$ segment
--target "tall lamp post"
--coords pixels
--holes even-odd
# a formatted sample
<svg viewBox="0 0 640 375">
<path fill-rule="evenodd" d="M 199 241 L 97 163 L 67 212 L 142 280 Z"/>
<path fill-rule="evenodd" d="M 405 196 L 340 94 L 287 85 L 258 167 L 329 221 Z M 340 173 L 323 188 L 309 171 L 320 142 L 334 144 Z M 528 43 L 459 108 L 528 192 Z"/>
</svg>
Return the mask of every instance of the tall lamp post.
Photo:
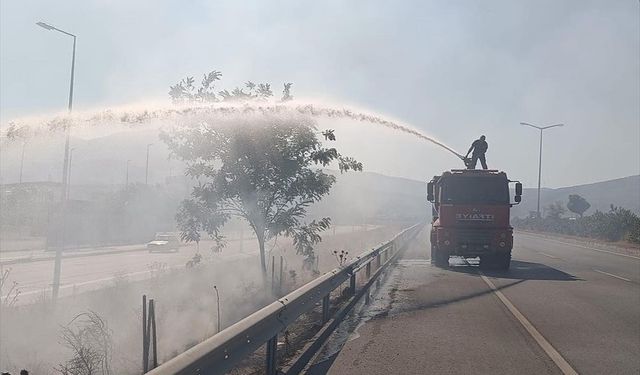
<svg viewBox="0 0 640 375">
<path fill-rule="evenodd" d="M 52 298 L 54 301 L 58 298 L 60 279 L 62 254 L 64 247 L 64 243 L 66 211 L 67 184 L 68 180 L 69 157 L 70 151 L 70 127 L 68 124 L 65 131 L 65 147 L 63 167 L 61 202 L 61 226 L 62 226 L 60 243 L 56 250 L 54 269 L 54 274 L 52 288 Z M 70 86 L 68 104 L 68 112 L 72 113 L 75 64 L 76 39 L 76 35 L 70 33 L 43 22 L 36 22 L 37 25 L 47 30 L 59 32 L 73 38 Z"/>
<path fill-rule="evenodd" d="M 73 146 L 71 149 L 70 147 L 69 160 L 68 174 L 67 187 L 67 194 L 66 199 L 68 200 L 70 194 L 71 182 L 72 161 L 73 157 L 73 153 L 75 149 Z"/>
<path fill-rule="evenodd" d="M 148 185 L 148 180 L 149 162 L 149 149 L 152 145 L 153 147 L 153 143 L 149 143 L 151 144 L 147 144 L 146 153 L 146 160 L 145 179 L 145 185 Z"/>
<path fill-rule="evenodd" d="M 565 125 L 563 124 L 558 124 L 541 127 L 526 122 L 522 122 L 519 124 L 526 126 L 532 127 L 539 130 L 540 135 L 539 138 L 539 165 L 537 197 L 537 218 L 541 218 L 540 211 L 540 203 L 541 181 L 541 172 L 542 154 L 543 132 L 544 130 L 555 127 L 560 127 Z"/>
<path fill-rule="evenodd" d="M 23 180 L 23 172 L 24 160 L 26 144 L 26 141 L 24 141 L 22 147 L 21 157 L 20 166 L 19 180 L 19 184 L 22 184 Z"/>
<path fill-rule="evenodd" d="M 125 185 L 125 189 L 128 188 L 129 182 L 129 165 L 131 161 L 132 160 L 127 160 L 126 163 L 126 172 Z"/>
</svg>

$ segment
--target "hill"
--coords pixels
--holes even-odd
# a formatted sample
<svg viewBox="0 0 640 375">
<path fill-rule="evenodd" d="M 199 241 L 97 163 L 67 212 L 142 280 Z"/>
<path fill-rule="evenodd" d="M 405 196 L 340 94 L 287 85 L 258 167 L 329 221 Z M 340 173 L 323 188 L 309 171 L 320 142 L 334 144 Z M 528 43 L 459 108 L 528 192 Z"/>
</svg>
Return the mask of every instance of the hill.
<svg viewBox="0 0 640 375">
<path fill-rule="evenodd" d="M 370 172 L 348 173 L 342 174 L 332 171 L 326 171 L 337 176 L 337 181 L 329 195 L 311 208 L 310 212 L 313 217 L 330 216 L 335 224 L 388 223 L 414 223 L 430 214 L 431 209 L 426 200 L 426 186 L 424 182 L 404 178 L 392 177 Z"/>
<path fill-rule="evenodd" d="M 640 214 L 640 175 L 582 185 L 552 189 L 546 188 L 541 189 L 541 211 L 551 203 L 561 202 L 566 206 L 569 194 L 578 194 L 587 200 L 592 205 L 584 214 L 589 215 L 597 210 L 606 211 L 610 210 L 610 205 L 619 206 L 629 209 L 636 214 Z M 526 217 L 530 211 L 536 211 L 537 193 L 537 188 L 525 188 L 523 194 L 523 201 L 520 205 L 513 207 L 513 216 L 522 217 Z"/>
<path fill-rule="evenodd" d="M 335 172 L 330 172 L 336 174 L 338 181 L 328 197 L 313 207 L 311 213 L 315 216 L 327 215 L 332 217 L 335 223 L 357 224 L 365 221 L 369 223 L 398 221 L 405 222 L 415 221 L 430 215 L 431 207 L 427 204 L 425 182 L 402 178 L 392 177 L 370 172 L 340 174 Z M 611 204 L 629 209 L 635 213 L 640 215 L 640 175 L 628 177 L 589 184 L 558 188 L 542 188 L 541 193 L 541 210 L 548 205 L 560 201 L 566 206 L 569 194 L 578 194 L 585 198 L 592 206 L 585 214 L 590 215 L 597 210 L 608 211 Z M 512 215 L 516 217 L 526 217 L 530 211 L 536 211 L 537 188 L 524 188 L 522 203 L 513 207 Z"/>
</svg>

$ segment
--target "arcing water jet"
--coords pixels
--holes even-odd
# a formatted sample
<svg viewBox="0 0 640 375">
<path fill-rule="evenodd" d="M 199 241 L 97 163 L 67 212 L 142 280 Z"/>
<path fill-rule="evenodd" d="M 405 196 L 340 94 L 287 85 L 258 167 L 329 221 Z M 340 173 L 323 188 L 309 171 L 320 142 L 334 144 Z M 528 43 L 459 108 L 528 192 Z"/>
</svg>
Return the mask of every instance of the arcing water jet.
<svg viewBox="0 0 640 375">
<path fill-rule="evenodd" d="M 189 118 L 202 121 L 229 116 L 246 115 L 306 115 L 314 117 L 343 118 L 375 124 L 411 135 L 430 142 L 448 151 L 464 161 L 464 156 L 445 144 L 411 127 L 400 124 L 377 115 L 347 108 L 340 108 L 309 103 L 289 103 L 267 104 L 248 102 L 220 103 L 212 104 L 175 106 L 171 108 L 166 108 L 135 110 L 119 109 L 77 114 L 71 117 L 57 117 L 46 120 L 36 120 L 16 121 L 11 123 L 4 135 L 8 139 L 20 139 L 50 131 L 56 131 L 69 126 L 77 127 L 94 126 L 106 123 L 118 123 L 133 126 L 140 124 L 148 124 L 154 121 L 181 121 Z"/>
</svg>

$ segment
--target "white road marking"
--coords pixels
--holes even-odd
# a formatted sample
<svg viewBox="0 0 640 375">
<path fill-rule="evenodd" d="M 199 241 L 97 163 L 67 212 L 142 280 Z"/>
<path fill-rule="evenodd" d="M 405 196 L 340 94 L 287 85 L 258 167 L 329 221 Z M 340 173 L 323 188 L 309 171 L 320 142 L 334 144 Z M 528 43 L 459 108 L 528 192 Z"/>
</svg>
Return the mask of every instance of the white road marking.
<svg viewBox="0 0 640 375">
<path fill-rule="evenodd" d="M 400 264 L 407 265 L 429 265 L 431 264 L 430 259 L 401 259 L 396 263 Z"/>
<path fill-rule="evenodd" d="M 545 240 L 562 244 L 569 245 L 586 249 L 599 252 L 607 253 L 619 256 L 631 258 L 640 260 L 640 257 L 615 252 L 586 246 L 568 242 L 560 241 L 552 239 L 545 237 L 529 234 L 518 233 L 522 235 L 539 238 Z"/>
<path fill-rule="evenodd" d="M 631 282 L 632 282 L 632 280 L 619 276 L 603 271 L 597 269 L 593 269 L 593 271 L 606 275 L 619 279 L 624 281 Z"/>
<path fill-rule="evenodd" d="M 579 375 L 562 356 L 526 318 L 506 297 L 502 292 L 497 289 L 493 282 L 481 273 L 480 274 L 482 280 L 491 288 L 493 292 L 527 331 L 538 344 L 565 375 Z"/>
<path fill-rule="evenodd" d="M 557 259 L 561 259 L 561 258 L 548 254 L 544 252 L 538 251 L 538 253 L 539 253 L 550 258 Z"/>
</svg>

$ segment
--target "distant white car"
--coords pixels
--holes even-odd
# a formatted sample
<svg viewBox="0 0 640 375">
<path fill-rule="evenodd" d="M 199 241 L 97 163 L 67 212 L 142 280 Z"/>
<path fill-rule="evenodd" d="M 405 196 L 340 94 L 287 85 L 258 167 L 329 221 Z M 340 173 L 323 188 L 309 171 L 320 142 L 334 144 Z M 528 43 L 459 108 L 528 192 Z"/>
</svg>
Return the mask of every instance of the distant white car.
<svg viewBox="0 0 640 375">
<path fill-rule="evenodd" d="M 149 252 L 178 252 L 180 245 L 180 241 L 179 237 L 175 234 L 171 233 L 157 233 L 154 240 L 147 243 L 146 246 Z"/>
</svg>

